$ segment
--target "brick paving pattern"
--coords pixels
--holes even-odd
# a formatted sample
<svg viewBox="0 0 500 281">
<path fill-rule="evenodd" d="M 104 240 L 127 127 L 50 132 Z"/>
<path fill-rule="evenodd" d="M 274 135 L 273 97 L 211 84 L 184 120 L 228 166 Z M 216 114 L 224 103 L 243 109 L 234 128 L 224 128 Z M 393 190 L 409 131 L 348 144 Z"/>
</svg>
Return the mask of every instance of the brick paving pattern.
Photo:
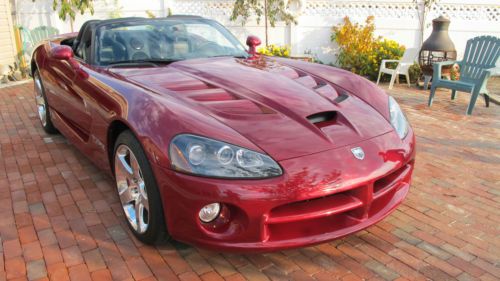
<svg viewBox="0 0 500 281">
<path fill-rule="evenodd" d="M 412 123 L 418 139 L 418 151 L 412 188 L 405 202 L 390 216 L 378 224 L 346 238 L 312 247 L 273 253 L 247 255 L 216 253 L 173 242 L 160 247 L 145 246 L 138 242 L 127 229 L 111 179 L 101 172 L 61 136 L 49 136 L 43 133 L 35 112 L 32 83 L 0 89 L 0 253 L 0 280 L 207 280 L 392 280 L 500 280 L 500 107 L 495 105 L 485 109 L 483 99 L 478 102 L 473 116 L 464 116 L 469 96 L 461 93 L 456 101 L 449 101 L 449 92 L 439 91 L 432 109 L 426 106 L 428 92 L 398 86 L 391 92 L 402 105 Z"/>
</svg>

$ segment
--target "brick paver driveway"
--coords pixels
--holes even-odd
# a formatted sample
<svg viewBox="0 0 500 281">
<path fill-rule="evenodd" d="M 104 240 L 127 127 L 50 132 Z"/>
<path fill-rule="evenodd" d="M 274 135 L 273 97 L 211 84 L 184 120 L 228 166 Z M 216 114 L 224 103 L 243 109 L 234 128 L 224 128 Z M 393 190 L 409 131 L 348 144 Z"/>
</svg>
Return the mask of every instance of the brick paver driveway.
<svg viewBox="0 0 500 281">
<path fill-rule="evenodd" d="M 400 87 L 392 91 L 407 113 L 417 134 L 418 150 L 413 185 L 407 200 L 389 217 L 377 225 L 343 239 L 313 247 L 267 254 L 251 255 L 223 254 L 202 250 L 176 243 L 154 248 L 140 244 L 127 229 L 111 179 L 99 171 L 81 154 L 61 136 L 51 137 L 43 133 L 36 116 L 31 83 L 0 89 L 0 253 L 0 280 L 18 278 L 22 279 L 85 280 L 127 279 L 198 280 L 292 280 L 419 279 L 500 280 L 500 107 L 493 105 L 488 110 L 480 100 L 472 117 L 463 116 L 469 96 L 462 94 L 457 101 L 450 101 L 448 93 L 438 92 L 434 107 L 430 109 L 425 105 L 428 93 Z"/>
</svg>

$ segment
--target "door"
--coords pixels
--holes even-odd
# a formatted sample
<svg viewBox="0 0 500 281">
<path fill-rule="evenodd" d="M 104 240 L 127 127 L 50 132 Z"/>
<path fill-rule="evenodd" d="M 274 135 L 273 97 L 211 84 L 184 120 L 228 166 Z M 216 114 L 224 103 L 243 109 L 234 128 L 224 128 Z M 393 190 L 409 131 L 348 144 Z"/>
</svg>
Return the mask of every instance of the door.
<svg viewBox="0 0 500 281">
<path fill-rule="evenodd" d="M 91 60 L 88 56 L 91 49 L 92 29 L 90 25 L 86 25 L 79 34 L 75 41 L 78 42 L 76 48 L 71 48 L 75 51 L 70 57 L 60 60 L 53 58 L 49 58 L 50 63 L 47 68 L 53 73 L 54 81 L 54 92 L 52 96 L 52 100 L 49 99 L 49 103 L 59 115 L 67 127 L 69 129 L 84 142 L 88 142 L 92 120 L 91 114 L 88 108 L 86 100 L 89 94 L 87 85 L 92 79 L 89 74 L 89 67 L 87 63 Z"/>
</svg>

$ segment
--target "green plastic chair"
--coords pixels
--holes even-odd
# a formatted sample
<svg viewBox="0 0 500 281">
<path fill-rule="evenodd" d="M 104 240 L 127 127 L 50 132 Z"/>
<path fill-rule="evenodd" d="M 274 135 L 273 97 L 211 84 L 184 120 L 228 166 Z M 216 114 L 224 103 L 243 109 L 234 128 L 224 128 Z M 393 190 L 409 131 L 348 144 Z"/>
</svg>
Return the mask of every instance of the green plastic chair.
<svg viewBox="0 0 500 281">
<path fill-rule="evenodd" d="M 17 57 L 18 63 L 20 63 L 22 57 L 24 57 L 24 61 L 27 62 L 28 68 L 30 68 L 30 64 L 32 52 L 33 52 L 35 47 L 41 42 L 51 37 L 51 36 L 59 34 L 58 29 L 51 27 L 45 26 L 41 26 L 34 29 L 30 31 L 30 30 L 21 26 L 16 26 L 19 30 L 21 38 L 22 44 L 22 48 L 20 52 Z"/>
<path fill-rule="evenodd" d="M 429 98 L 428 105 L 431 106 L 437 88 L 446 88 L 452 90 L 451 99 L 455 99 L 456 91 L 459 91 L 471 93 L 471 98 L 466 113 L 468 115 L 472 114 L 477 98 L 480 94 L 484 95 L 486 107 L 489 107 L 489 96 L 486 88 L 489 77 L 500 75 L 500 39 L 492 36 L 480 36 L 467 41 L 465 53 L 462 61 L 446 61 L 433 64 L 433 75 L 431 91 Z M 457 81 L 442 79 L 441 68 L 446 65 L 452 65 L 456 63 L 460 66 L 460 79 Z"/>
<path fill-rule="evenodd" d="M 20 33 L 22 44 L 22 51 L 24 54 L 28 54 L 31 55 L 31 51 L 33 51 L 34 43 L 31 34 L 29 30 L 21 26 L 18 27 Z"/>
<path fill-rule="evenodd" d="M 34 43 L 37 44 L 44 40 L 45 40 L 55 35 L 59 34 L 59 30 L 56 28 L 48 26 L 40 26 L 31 30 L 31 36 Z"/>
<path fill-rule="evenodd" d="M 19 26 L 18 28 L 20 32 L 23 48 L 23 52 L 27 54 L 27 55 L 31 55 L 31 53 L 36 46 L 41 42 L 59 33 L 58 29 L 52 27 L 44 26 L 37 27 L 30 31 L 29 29 Z"/>
</svg>

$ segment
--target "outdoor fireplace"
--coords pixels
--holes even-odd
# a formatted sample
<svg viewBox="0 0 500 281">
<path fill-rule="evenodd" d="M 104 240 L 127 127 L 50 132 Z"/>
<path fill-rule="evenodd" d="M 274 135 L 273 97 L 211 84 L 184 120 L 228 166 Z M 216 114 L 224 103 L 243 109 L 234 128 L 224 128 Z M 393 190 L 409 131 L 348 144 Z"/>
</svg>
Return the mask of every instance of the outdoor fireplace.
<svg viewBox="0 0 500 281">
<path fill-rule="evenodd" d="M 449 37 L 448 30 L 451 21 L 442 16 L 441 16 L 433 20 L 433 30 L 430 36 L 426 39 L 421 48 L 419 55 L 419 64 L 422 70 L 422 72 L 425 78 L 424 88 L 427 88 L 427 85 L 433 74 L 433 64 L 437 62 L 452 60 L 456 60 L 457 54 L 454 44 Z M 443 76 L 449 76 L 451 71 L 452 65 L 450 65 L 442 68 L 442 72 Z"/>
</svg>

